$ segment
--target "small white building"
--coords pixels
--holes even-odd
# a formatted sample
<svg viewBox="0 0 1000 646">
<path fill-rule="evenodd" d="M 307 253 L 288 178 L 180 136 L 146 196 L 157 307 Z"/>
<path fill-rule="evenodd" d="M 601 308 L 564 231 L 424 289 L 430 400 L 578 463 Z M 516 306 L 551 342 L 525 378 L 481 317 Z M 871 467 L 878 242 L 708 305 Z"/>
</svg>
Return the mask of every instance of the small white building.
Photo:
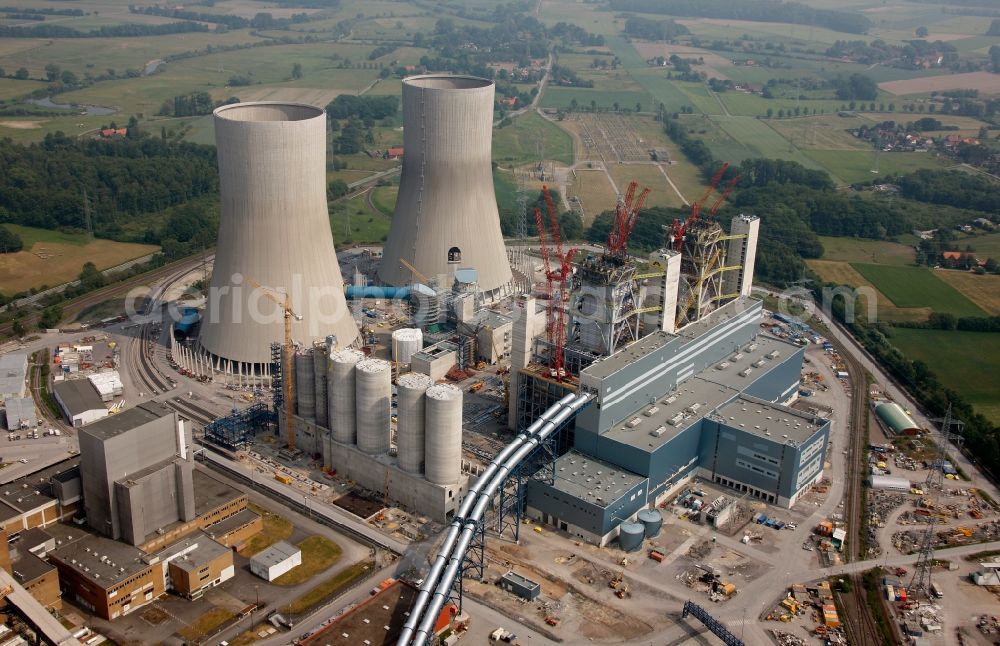
<svg viewBox="0 0 1000 646">
<path fill-rule="evenodd" d="M 53 388 L 53 394 L 56 401 L 60 406 L 68 422 L 74 427 L 82 427 L 104 417 L 108 416 L 108 411 L 93 384 L 88 379 L 69 379 L 55 384 Z"/>
<path fill-rule="evenodd" d="M 88 375 L 88 379 L 94 386 L 103 401 L 108 402 L 118 398 L 123 394 L 123 384 L 117 370 L 111 370 Z"/>
<path fill-rule="evenodd" d="M 302 563 L 302 557 L 300 549 L 284 541 L 281 541 L 250 558 L 250 570 L 255 575 L 270 582 Z"/>
</svg>

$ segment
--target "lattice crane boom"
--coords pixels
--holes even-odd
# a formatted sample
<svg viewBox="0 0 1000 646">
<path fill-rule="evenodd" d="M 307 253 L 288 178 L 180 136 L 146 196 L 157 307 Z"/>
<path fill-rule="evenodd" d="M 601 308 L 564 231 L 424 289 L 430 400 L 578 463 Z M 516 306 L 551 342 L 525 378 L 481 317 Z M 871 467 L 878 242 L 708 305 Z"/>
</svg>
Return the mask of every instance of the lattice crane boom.
<svg viewBox="0 0 1000 646">
<path fill-rule="evenodd" d="M 691 212 L 685 223 L 675 218 L 670 236 L 671 240 L 671 248 L 679 251 L 686 231 L 692 222 L 697 219 L 704 202 L 708 199 L 729 167 L 729 163 L 725 162 L 713 176 L 710 181 L 708 186 L 698 201 L 693 204 Z"/>
<path fill-rule="evenodd" d="M 285 411 L 287 444 L 289 449 L 295 449 L 294 416 L 292 410 L 292 406 L 294 391 L 294 380 L 292 364 L 293 358 L 292 325 L 293 319 L 302 321 L 303 317 L 295 312 L 292 307 L 290 294 L 265 287 L 255 280 L 247 276 L 247 282 L 262 292 L 264 296 L 276 304 L 282 310 L 284 322 L 284 355 L 282 365 L 282 384 L 284 391 L 284 403 Z M 279 295 L 283 297 L 279 299 Z"/>
</svg>

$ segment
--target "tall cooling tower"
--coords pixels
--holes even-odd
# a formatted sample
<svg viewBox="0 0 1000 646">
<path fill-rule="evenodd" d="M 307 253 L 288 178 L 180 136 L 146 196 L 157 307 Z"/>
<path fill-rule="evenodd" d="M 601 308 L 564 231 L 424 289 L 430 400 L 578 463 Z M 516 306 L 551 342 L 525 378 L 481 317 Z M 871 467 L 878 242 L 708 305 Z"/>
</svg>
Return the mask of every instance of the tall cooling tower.
<svg viewBox="0 0 1000 646">
<path fill-rule="evenodd" d="M 309 105 L 263 102 L 234 104 L 215 109 L 214 115 L 220 183 L 221 217 L 211 288 L 199 338 L 203 349 L 217 357 L 246 364 L 264 364 L 270 361 L 270 343 L 283 341 L 282 310 L 261 291 L 246 282 L 251 280 L 270 289 L 291 294 L 291 307 L 302 319 L 293 321 L 293 338 L 308 345 L 333 333 L 340 347 L 351 346 L 359 333 L 346 305 L 341 274 L 333 245 L 326 200 L 326 117 L 323 110 Z"/>
<path fill-rule="evenodd" d="M 406 471 L 419 474 L 423 468 L 425 449 L 425 392 L 435 383 L 429 376 L 417 373 L 406 373 L 397 379 L 398 401 L 397 443 L 399 466 Z"/>
<path fill-rule="evenodd" d="M 451 484 L 457 482 L 461 474 L 462 424 L 462 411 L 463 391 L 452 384 L 436 384 L 427 389 L 425 400 L 425 479 L 436 484 Z"/>
<path fill-rule="evenodd" d="M 495 84 L 487 79 L 465 76 L 424 75 L 403 80 L 404 154 L 402 173 L 396 206 L 378 275 L 381 280 L 391 285 L 405 285 L 420 279 L 400 261 L 405 260 L 427 277 L 450 276 L 457 267 L 471 267 L 478 271 L 479 287 L 489 301 L 510 292 L 512 276 L 503 241 L 493 184 L 491 161 L 491 144 Z"/>
</svg>

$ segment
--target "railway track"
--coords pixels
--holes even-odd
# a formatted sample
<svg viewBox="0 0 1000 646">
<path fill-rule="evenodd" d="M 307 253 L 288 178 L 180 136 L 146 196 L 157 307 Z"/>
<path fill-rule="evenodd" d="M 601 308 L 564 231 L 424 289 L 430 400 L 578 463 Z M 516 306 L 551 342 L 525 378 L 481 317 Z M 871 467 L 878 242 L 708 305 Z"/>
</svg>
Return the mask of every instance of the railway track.
<svg viewBox="0 0 1000 646">
<path fill-rule="evenodd" d="M 848 483 L 846 507 L 848 526 L 851 530 L 847 540 L 847 560 L 852 561 L 862 560 L 865 555 L 861 552 L 863 516 L 866 512 L 862 495 L 863 481 L 866 476 L 865 451 L 868 440 L 866 426 L 868 391 L 866 371 L 859 361 L 844 348 L 838 345 L 837 349 L 847 368 L 851 381 L 851 403 L 848 424 Z M 850 594 L 852 609 L 848 609 L 843 620 L 850 644 L 858 646 L 883 646 L 875 619 L 868 604 L 867 595 L 860 574 L 855 576 Z"/>
<path fill-rule="evenodd" d="M 64 313 L 64 317 L 68 319 L 88 308 L 111 298 L 125 295 L 133 288 L 140 285 L 151 283 L 176 273 L 184 274 L 188 272 L 202 262 L 214 255 L 214 251 L 206 251 L 187 258 L 175 261 L 141 274 L 132 277 L 124 281 L 92 291 L 62 303 Z M 31 329 L 36 325 L 40 315 L 38 311 L 33 311 L 20 320 L 27 329 Z M 8 336 L 12 334 L 13 321 L 8 321 L 0 324 L 0 336 Z"/>
</svg>

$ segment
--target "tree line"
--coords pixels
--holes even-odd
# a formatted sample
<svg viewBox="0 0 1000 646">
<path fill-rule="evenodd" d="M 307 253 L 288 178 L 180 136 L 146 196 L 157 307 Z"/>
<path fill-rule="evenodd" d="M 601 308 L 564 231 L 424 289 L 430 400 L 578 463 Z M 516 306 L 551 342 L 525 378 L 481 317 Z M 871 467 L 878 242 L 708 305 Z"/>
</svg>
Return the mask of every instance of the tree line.
<svg viewBox="0 0 1000 646">
<path fill-rule="evenodd" d="M 58 132 L 46 136 L 42 142 L 26 145 L 0 139 L 0 221 L 48 229 L 92 230 L 95 235 L 114 239 L 130 239 L 122 227 L 138 216 L 158 212 L 198 197 L 216 193 L 218 185 L 214 147 L 185 143 L 169 143 L 158 138 L 144 137 L 110 141 L 72 138 Z"/>
<path fill-rule="evenodd" d="M 79 30 L 59 25 L 44 24 L 27 27 L 0 26 L 0 38 L 108 38 L 156 36 L 194 32 L 209 32 L 209 27 L 203 24 L 185 21 L 158 25 L 138 24 L 106 25 L 87 31 Z"/>
<path fill-rule="evenodd" d="M 864 34 L 872 27 L 872 22 L 862 14 L 815 8 L 796 2 L 783 2 L 779 0 L 741 0 L 737 2 L 730 0 L 610 0 L 611 10 L 670 15 L 684 17 L 703 17 L 800 24 L 823 27 L 836 31 Z"/>
</svg>

